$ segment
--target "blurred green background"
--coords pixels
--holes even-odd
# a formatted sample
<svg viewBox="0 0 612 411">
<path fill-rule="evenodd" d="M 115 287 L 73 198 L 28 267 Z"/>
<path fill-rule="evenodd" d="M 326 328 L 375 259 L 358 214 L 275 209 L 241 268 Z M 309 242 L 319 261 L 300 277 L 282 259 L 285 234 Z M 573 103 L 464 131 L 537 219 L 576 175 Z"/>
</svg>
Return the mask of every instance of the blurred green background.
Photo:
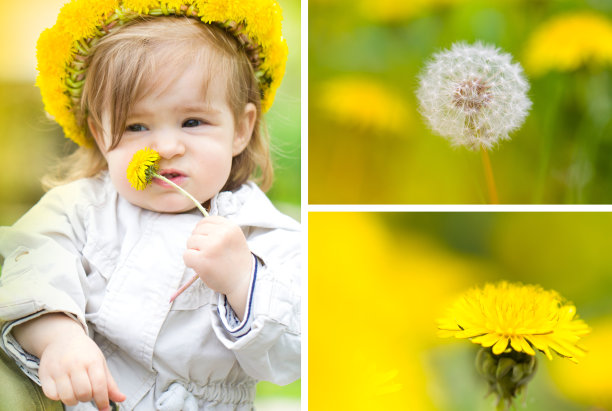
<svg viewBox="0 0 612 411">
<path fill-rule="evenodd" d="M 38 89 L 34 85 L 36 73 L 35 47 L 38 36 L 43 29 L 53 25 L 61 6 L 66 0 L 32 0 L 28 5 L 27 18 L 9 12 L 0 14 L 0 43 L 4 46 L 0 59 L 0 162 L 2 169 L 0 176 L 0 225 L 11 225 L 43 195 L 40 180 L 59 155 L 74 149 L 75 145 L 64 138 L 60 127 L 46 118 Z M 289 45 L 289 55 L 286 74 L 276 96 L 275 103 L 266 115 L 266 122 L 272 139 L 276 177 L 273 187 L 268 194 L 278 208 L 295 218 L 300 219 L 301 169 L 300 76 L 300 33 L 301 31 L 300 0 L 279 0 L 283 11 L 283 33 Z M 286 387 L 280 387 L 267 383 L 262 383 L 258 386 L 257 407 L 263 410 L 287 410 L 300 409 L 300 380 Z"/>
<path fill-rule="evenodd" d="M 552 289 L 576 305 L 578 315 L 593 329 L 581 342 L 589 353 L 576 364 L 555 355 L 551 361 L 537 353 L 539 368 L 525 395 L 516 402 L 516 410 L 535 411 L 593 411 L 612 410 L 612 354 L 612 262 L 609 251 L 612 247 L 612 213 L 334 213 L 310 212 L 309 217 L 309 332 L 308 402 L 312 410 L 340 410 L 491 411 L 495 409 L 493 397 L 485 397 L 487 385 L 476 372 L 474 362 L 479 346 L 463 339 L 437 337 L 437 320 L 460 294 L 473 287 L 503 280 L 539 285 L 546 290 Z"/>
<path fill-rule="evenodd" d="M 479 153 L 453 147 L 444 139 L 429 131 L 417 110 L 415 92 L 418 87 L 418 75 L 431 55 L 449 47 L 456 41 L 474 42 L 478 40 L 498 46 L 526 68 L 533 107 L 522 128 L 490 152 L 500 202 L 510 204 L 591 204 L 612 203 L 612 51 L 612 2 L 608 0 L 421 0 L 310 0 L 309 5 L 309 48 L 308 52 L 309 100 L 309 180 L 308 202 L 312 204 L 475 204 L 487 202 L 486 186 Z M 605 21 L 605 36 L 588 24 L 583 27 L 568 25 L 557 38 L 542 47 L 551 52 L 573 53 L 578 57 L 586 50 L 596 50 L 573 70 L 554 69 L 543 72 L 525 67 L 528 45 L 535 33 L 552 19 L 591 11 Z"/>
</svg>

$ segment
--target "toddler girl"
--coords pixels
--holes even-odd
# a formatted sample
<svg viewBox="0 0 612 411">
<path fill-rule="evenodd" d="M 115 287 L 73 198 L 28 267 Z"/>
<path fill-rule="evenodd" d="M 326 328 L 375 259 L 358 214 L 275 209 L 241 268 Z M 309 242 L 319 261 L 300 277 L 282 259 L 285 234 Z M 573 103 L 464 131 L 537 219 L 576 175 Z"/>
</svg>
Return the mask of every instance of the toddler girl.
<svg viewBox="0 0 612 411">
<path fill-rule="evenodd" d="M 121 409 L 146 410 L 251 409 L 257 379 L 286 384 L 300 377 L 300 225 L 276 210 L 251 178 L 257 178 L 262 189 L 269 186 L 272 174 L 267 140 L 260 124 L 261 114 L 270 106 L 284 69 L 287 48 L 280 33 L 280 11 L 274 0 L 131 1 L 127 0 L 75 0 L 63 7 L 55 26 L 42 34 L 38 44 L 39 84 L 47 110 L 80 147 L 62 163 L 58 174 L 45 180 L 53 188 L 11 228 L 0 228 L 0 253 L 4 258 L 0 290 L 1 346 L 29 377 L 41 385 L 45 395 L 79 409 L 108 409 L 110 402 L 121 402 Z M 210 212 L 205 219 L 190 200 L 159 178 L 141 192 L 131 187 L 125 173 L 133 154 L 147 146 L 161 155 L 158 173 L 185 189 Z M 196 273 L 201 278 L 170 304 L 170 296 Z"/>
</svg>

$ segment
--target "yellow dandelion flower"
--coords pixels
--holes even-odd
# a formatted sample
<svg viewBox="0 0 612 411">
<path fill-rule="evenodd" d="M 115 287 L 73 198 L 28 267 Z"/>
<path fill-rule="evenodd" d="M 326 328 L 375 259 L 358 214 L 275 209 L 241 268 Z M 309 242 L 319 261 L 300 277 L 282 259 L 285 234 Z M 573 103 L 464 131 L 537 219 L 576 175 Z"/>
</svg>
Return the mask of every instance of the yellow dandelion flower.
<svg viewBox="0 0 612 411">
<path fill-rule="evenodd" d="M 319 101 L 320 108 L 335 121 L 344 126 L 348 126 L 364 132 L 376 132 L 382 134 L 399 134 L 403 132 L 411 119 L 411 115 L 407 102 L 401 97 L 384 85 L 374 80 L 360 76 L 352 76 L 332 80 L 322 86 Z"/>
<path fill-rule="evenodd" d="M 165 4 L 167 10 L 178 10 L 185 2 L 182 0 L 172 0 L 168 1 L 164 1 L 160 3 Z"/>
<path fill-rule="evenodd" d="M 124 0 L 122 3 L 125 8 L 133 11 L 139 14 L 148 14 L 151 8 L 160 8 L 160 1 L 148 0 Z"/>
<path fill-rule="evenodd" d="M 584 356 L 585 351 L 577 345 L 579 339 L 590 332 L 589 326 L 577 317 L 575 306 L 564 301 L 557 292 L 545 290 L 538 286 L 532 285 L 513 284 L 503 281 L 496 284 L 487 284 L 482 288 L 473 288 L 456 301 L 449 311 L 447 316 L 437 321 L 441 337 L 469 338 L 474 343 L 482 345 L 476 359 L 477 370 L 486 380 L 489 386 L 489 393 L 496 393 L 498 410 L 508 409 L 512 404 L 513 399 L 523 392 L 528 382 L 534 377 L 537 367 L 535 349 L 544 352 L 548 358 L 552 359 L 551 350 L 577 363 L 576 357 Z"/>
<path fill-rule="evenodd" d="M 553 70 L 566 71 L 571 71 L 583 66 L 592 65 L 612 65 L 612 22 L 604 16 L 589 12 L 582 12 L 558 16 L 545 23 L 533 33 L 527 43 L 525 54 L 525 69 L 535 75 L 540 75 Z"/>
<path fill-rule="evenodd" d="M 138 151 L 133 155 L 132 159 L 128 165 L 127 172 L 127 177 L 132 187 L 133 187 L 137 190 L 143 190 L 152 182 L 153 178 L 157 176 L 157 172 L 159 169 L 159 164 L 160 156 L 158 152 L 147 147 Z"/>
<path fill-rule="evenodd" d="M 504 281 L 496 284 L 487 284 L 482 288 L 473 288 L 458 299 L 449 311 L 448 316 L 439 320 L 440 335 L 444 337 L 468 338 L 474 343 L 487 347 L 492 347 L 492 354 L 499 355 L 509 349 L 518 352 L 523 352 L 532 356 L 536 354 L 534 348 L 543 352 L 548 358 L 552 360 L 551 350 L 575 362 L 577 357 L 583 356 L 585 351 L 576 344 L 581 336 L 588 334 L 590 330 L 584 321 L 577 318 L 575 305 L 564 302 L 557 292 L 544 290 L 538 286 L 532 285 L 512 284 Z"/>
<path fill-rule="evenodd" d="M 118 1 L 114 1 L 104 0 L 105 1 L 87 2 L 71 1 L 63 6 L 58 17 L 57 26 L 62 28 L 66 32 L 71 34 L 75 40 L 86 38 L 90 38 L 96 35 L 97 28 L 106 16 L 113 13 L 115 9 L 118 5 Z"/>
</svg>

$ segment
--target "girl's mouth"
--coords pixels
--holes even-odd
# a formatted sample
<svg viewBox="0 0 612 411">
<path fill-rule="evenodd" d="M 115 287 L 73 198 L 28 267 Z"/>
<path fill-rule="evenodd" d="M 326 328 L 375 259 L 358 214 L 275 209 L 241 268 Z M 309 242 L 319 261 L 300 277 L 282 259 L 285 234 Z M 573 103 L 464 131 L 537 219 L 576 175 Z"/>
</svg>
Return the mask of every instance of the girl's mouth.
<svg viewBox="0 0 612 411">
<path fill-rule="evenodd" d="M 166 179 L 169 180 L 175 184 L 180 186 L 186 179 L 187 177 L 186 175 L 177 170 L 171 169 L 163 169 L 157 173 L 162 176 Z M 154 178 L 153 182 L 163 187 L 172 187 L 169 183 L 163 179 L 158 178 Z"/>
</svg>

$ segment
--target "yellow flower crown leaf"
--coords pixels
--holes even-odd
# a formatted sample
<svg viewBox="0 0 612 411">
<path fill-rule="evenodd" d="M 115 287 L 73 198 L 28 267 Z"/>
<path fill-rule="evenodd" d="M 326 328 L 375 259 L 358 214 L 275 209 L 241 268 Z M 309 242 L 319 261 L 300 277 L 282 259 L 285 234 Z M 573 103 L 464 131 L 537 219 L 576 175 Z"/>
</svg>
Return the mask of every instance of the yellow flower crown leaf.
<svg viewBox="0 0 612 411">
<path fill-rule="evenodd" d="M 84 130 L 78 125 L 73 108 L 79 105 L 86 71 L 85 61 L 91 47 L 100 38 L 112 32 L 115 27 L 143 15 L 158 17 L 178 15 L 196 18 L 207 24 L 215 24 L 224 28 L 248 48 L 254 49 L 257 58 L 253 65 L 260 89 L 262 112 L 266 112 L 271 106 L 284 74 L 288 52 L 286 41 L 282 35 L 282 11 L 276 0 L 172 0 L 168 1 L 152 0 L 73 0 L 63 6 L 53 27 L 44 31 L 39 38 L 37 45 L 38 73 L 36 84 L 40 89 L 45 109 L 62 127 L 66 136 L 83 147 L 91 144 Z"/>
</svg>

